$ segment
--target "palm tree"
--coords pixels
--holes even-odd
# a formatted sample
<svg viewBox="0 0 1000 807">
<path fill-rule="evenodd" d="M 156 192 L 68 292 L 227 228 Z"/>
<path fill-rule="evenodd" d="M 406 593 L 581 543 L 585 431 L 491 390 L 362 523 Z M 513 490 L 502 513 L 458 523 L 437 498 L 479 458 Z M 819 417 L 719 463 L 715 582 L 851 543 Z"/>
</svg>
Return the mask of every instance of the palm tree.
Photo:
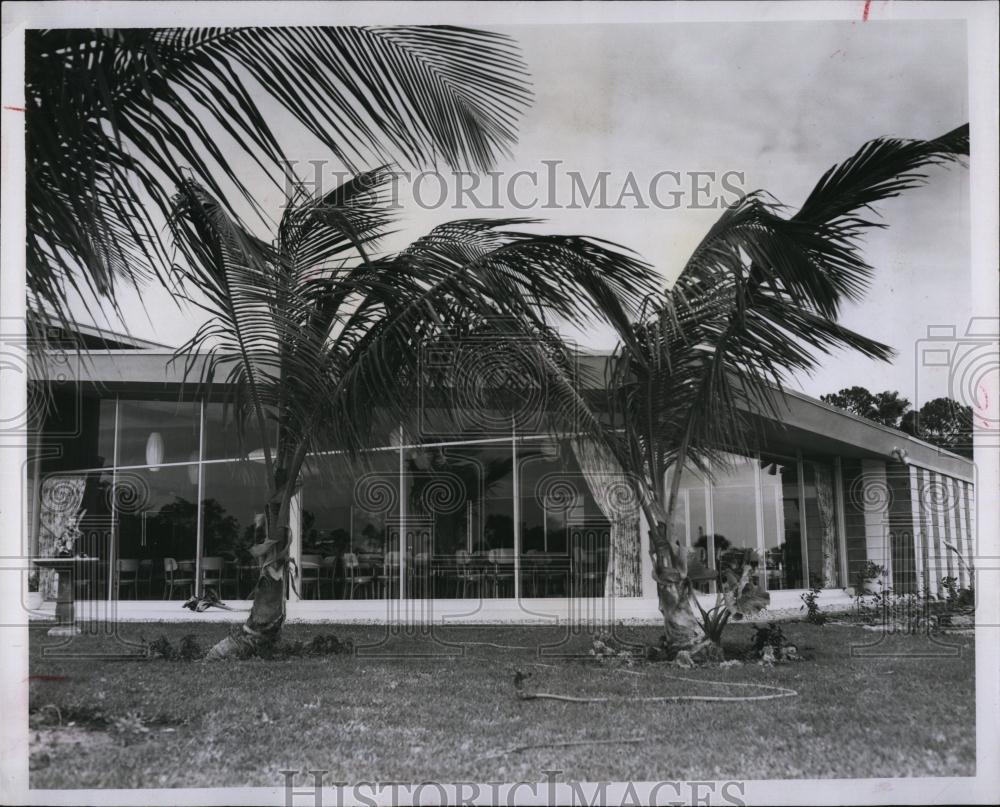
<svg viewBox="0 0 1000 807">
<path fill-rule="evenodd" d="M 872 205 L 924 183 L 923 167 L 955 161 L 969 152 L 967 124 L 933 141 L 915 141 L 881 138 L 866 143 L 852 157 L 827 170 L 796 214 L 783 218 L 781 204 L 763 192 L 752 193 L 725 211 L 695 250 L 675 284 L 665 294 L 650 300 L 631 340 L 624 342 L 613 362 L 608 387 L 612 420 L 603 437 L 635 484 L 650 530 L 650 549 L 668 644 L 675 649 L 711 649 L 692 607 L 694 583 L 716 577 L 716 572 L 690 566 L 686 550 L 672 532 L 681 476 L 687 467 L 711 476 L 713 468 L 725 468 L 727 452 L 751 453 L 758 444 L 758 415 L 780 418 L 779 392 L 791 373 L 815 369 L 818 356 L 845 347 L 884 361 L 894 353 L 891 348 L 839 325 L 838 316 L 844 300 L 856 301 L 864 295 L 874 271 L 861 254 L 861 239 L 869 229 L 887 226 L 864 216 Z M 727 612 L 736 614 L 767 602 L 744 577 L 729 599 Z"/>
<path fill-rule="evenodd" d="M 291 28 L 83 29 L 29 30 L 26 34 L 27 257 L 29 310 L 51 314 L 70 325 L 69 302 L 75 292 L 114 304 L 115 281 L 138 282 L 151 276 L 166 280 L 167 252 L 160 235 L 175 189 L 188 176 L 225 201 L 227 188 L 262 214 L 235 155 L 243 154 L 281 189 L 290 171 L 266 110 L 269 104 L 285 108 L 334 157 L 349 167 L 385 163 L 391 156 L 416 165 L 437 162 L 485 170 L 515 142 L 517 119 L 530 101 L 527 76 L 515 45 L 508 37 L 484 31 L 447 27 L 297 27 Z"/>
<path fill-rule="evenodd" d="M 243 635 L 225 640 L 214 655 L 253 651 L 258 641 L 274 639 L 283 623 L 289 507 L 300 478 L 313 452 L 338 449 L 357 459 L 370 442 L 377 422 L 408 422 L 420 384 L 438 389 L 466 381 L 451 367 L 420 362 L 422 349 L 460 350 L 465 339 L 486 340 L 514 364 L 530 361 L 551 384 L 547 391 L 549 418 L 557 425 L 579 404 L 568 346 L 560 339 L 554 323 L 567 322 L 581 327 L 600 319 L 627 333 L 643 300 L 658 288 L 651 267 L 608 244 L 577 236 L 543 236 L 512 230 L 521 220 L 465 220 L 441 225 L 397 254 L 378 254 L 378 242 L 390 223 L 383 196 L 388 172 L 380 168 L 359 175 L 319 199 L 296 198 L 285 207 L 273 244 L 259 239 L 233 218 L 209 191 L 191 179 L 180 183 L 170 223 L 178 254 L 177 271 L 182 287 L 193 291 L 188 299 L 209 314 L 208 320 L 177 353 L 186 379 L 205 386 L 224 380 L 227 407 L 245 444 L 257 439 L 268 482 L 264 510 L 270 535 L 279 539 L 266 573 L 260 577 Z"/>
</svg>

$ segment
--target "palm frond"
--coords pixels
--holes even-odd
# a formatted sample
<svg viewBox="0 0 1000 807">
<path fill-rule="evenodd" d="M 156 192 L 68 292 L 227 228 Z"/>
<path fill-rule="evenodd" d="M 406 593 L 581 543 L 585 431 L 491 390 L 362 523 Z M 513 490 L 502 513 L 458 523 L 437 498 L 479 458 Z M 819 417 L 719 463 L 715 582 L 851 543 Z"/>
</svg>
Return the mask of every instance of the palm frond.
<svg viewBox="0 0 1000 807">
<path fill-rule="evenodd" d="M 861 217 L 860 210 L 923 183 L 922 167 L 957 160 L 968 148 L 967 126 L 928 142 L 879 139 L 863 146 L 854 156 L 826 172 L 796 215 L 783 217 L 781 204 L 763 192 L 753 192 L 725 211 L 695 250 L 674 286 L 665 293 L 657 310 L 636 328 L 633 346 L 624 345 L 615 360 L 610 403 L 615 421 L 624 427 L 627 445 L 621 452 L 635 472 L 643 474 L 656 497 L 667 469 L 674 467 L 674 485 L 662 515 L 671 512 L 682 467 L 692 467 L 710 476 L 713 468 L 726 467 L 727 452 L 749 453 L 757 447 L 757 413 L 780 419 L 777 394 L 791 373 L 812 371 L 821 356 L 847 348 L 870 358 L 888 360 L 893 349 L 842 326 L 838 321 L 842 302 L 863 297 L 874 271 L 861 254 L 861 238 L 867 230 L 885 225 Z"/>
<path fill-rule="evenodd" d="M 367 251 L 390 223 L 381 189 L 387 175 L 380 169 L 353 179 L 318 202 L 304 198 L 285 211 L 274 245 L 258 240 L 229 215 L 206 189 L 189 180 L 177 193 L 171 227 L 179 255 L 177 269 L 187 286 L 201 293 L 191 298 L 213 316 L 178 352 L 188 377 L 199 367 L 201 383 L 224 380 L 234 418 L 256 436 L 273 427 L 279 432 L 272 471 L 302 463 L 305 452 L 336 448 L 354 455 L 369 446 L 376 423 L 412 421 L 421 389 L 451 390 L 467 381 L 459 367 L 427 365 L 426 352 L 441 349 L 456 353 L 477 345 L 489 357 L 534 370 L 523 389 L 514 389 L 516 375 L 474 380 L 489 385 L 490 405 L 515 408 L 517 396 L 535 394 L 530 384 L 545 386 L 545 422 L 556 430 L 578 417 L 593 418 L 580 386 L 573 349 L 562 340 L 552 322 L 565 319 L 582 327 L 599 320 L 629 332 L 642 304 L 657 288 L 656 275 L 648 265 L 613 245 L 577 236 L 546 236 L 517 231 L 522 219 L 460 221 L 443 224 L 396 255 L 374 255 Z"/>
<path fill-rule="evenodd" d="M 166 276 L 169 263 L 159 230 L 170 213 L 174 189 L 192 177 L 233 213 L 226 191 L 232 188 L 258 210 L 254 193 L 225 150 L 227 139 L 256 163 L 263 176 L 280 185 L 293 171 L 258 99 L 262 89 L 324 145 L 331 157 L 350 167 L 365 163 L 385 163 L 395 157 L 418 166 L 442 161 L 454 167 L 487 168 L 515 143 L 517 120 L 531 100 L 528 80 L 515 43 L 502 34 L 452 27 L 280 27 L 254 28 L 31 30 L 26 33 L 27 173 L 29 304 L 67 319 L 68 294 L 75 289 L 113 301 L 115 284 Z"/>
</svg>

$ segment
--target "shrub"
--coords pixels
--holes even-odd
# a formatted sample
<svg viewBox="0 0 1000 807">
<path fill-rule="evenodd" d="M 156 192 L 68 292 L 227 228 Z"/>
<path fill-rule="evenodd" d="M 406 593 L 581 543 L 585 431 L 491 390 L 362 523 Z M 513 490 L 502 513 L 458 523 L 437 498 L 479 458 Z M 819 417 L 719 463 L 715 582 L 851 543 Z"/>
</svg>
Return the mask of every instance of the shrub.
<svg viewBox="0 0 1000 807">
<path fill-rule="evenodd" d="M 806 621 L 812 624 L 823 625 L 827 620 L 827 616 L 819 609 L 818 600 L 820 594 L 825 587 L 825 578 L 814 577 L 810 589 L 800 595 L 804 604 L 800 610 L 806 609 Z"/>
<path fill-rule="evenodd" d="M 716 604 L 707 611 L 694 599 L 700 615 L 699 622 L 707 638 L 715 644 L 720 645 L 723 632 L 730 620 L 740 621 L 761 611 L 770 604 L 770 595 L 759 587 L 755 581 L 759 560 L 754 549 L 729 549 L 720 559 L 718 571 L 689 568 L 688 573 L 689 579 L 696 580 L 714 577 L 717 585 Z"/>
<path fill-rule="evenodd" d="M 766 664 L 800 660 L 796 646 L 789 642 L 778 624 L 771 622 L 764 626 L 755 626 L 755 630 L 751 640 L 751 646 L 749 652 L 751 659 L 760 661 Z"/>
</svg>

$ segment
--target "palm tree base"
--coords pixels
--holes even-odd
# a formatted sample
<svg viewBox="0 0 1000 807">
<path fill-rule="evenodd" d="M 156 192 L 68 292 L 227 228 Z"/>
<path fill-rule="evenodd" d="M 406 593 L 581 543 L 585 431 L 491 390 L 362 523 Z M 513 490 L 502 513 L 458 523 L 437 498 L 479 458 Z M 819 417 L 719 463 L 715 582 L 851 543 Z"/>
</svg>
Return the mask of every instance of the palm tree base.
<svg viewBox="0 0 1000 807">
<path fill-rule="evenodd" d="M 664 634 L 656 655 L 665 660 L 673 661 L 682 653 L 694 663 L 707 663 L 725 660 L 721 646 L 707 637 L 693 610 L 691 598 L 680 595 L 680 586 L 668 585 L 659 586 L 659 609 L 663 617 L 664 625 Z"/>
<path fill-rule="evenodd" d="M 211 648 L 206 656 L 206 662 L 233 659 L 243 659 L 258 656 L 277 645 L 286 614 L 286 572 L 282 564 L 282 568 L 267 567 L 258 580 L 253 596 L 253 605 L 247 620 L 238 631 L 234 631 Z"/>
</svg>

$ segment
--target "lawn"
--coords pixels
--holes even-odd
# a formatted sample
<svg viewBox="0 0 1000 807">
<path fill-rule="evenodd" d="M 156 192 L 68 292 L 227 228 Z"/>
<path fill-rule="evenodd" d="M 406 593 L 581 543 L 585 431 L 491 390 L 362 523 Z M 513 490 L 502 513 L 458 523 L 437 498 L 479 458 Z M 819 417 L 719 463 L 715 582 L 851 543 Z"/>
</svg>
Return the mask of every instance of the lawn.
<svg viewBox="0 0 1000 807">
<path fill-rule="evenodd" d="M 385 628 L 293 625 L 286 636 L 301 639 L 332 630 L 357 644 L 358 653 L 276 661 L 192 662 L 101 657 L 51 658 L 42 649 L 55 640 L 33 628 L 30 660 L 32 728 L 31 787 L 38 788 L 281 786 L 281 769 L 329 770 L 327 781 L 540 781 L 546 770 L 562 770 L 561 780 L 657 780 L 929 776 L 967 776 L 975 773 L 974 643 L 971 635 L 952 635 L 933 643 L 927 637 L 885 636 L 854 627 L 792 623 L 783 627 L 806 660 L 769 667 L 756 665 L 681 670 L 663 663 L 628 666 L 586 658 L 591 638 L 550 628 L 490 627 L 437 629 L 433 636 L 387 637 Z M 798 697 L 756 702 L 638 702 L 636 696 L 687 694 L 759 694 L 758 690 L 703 684 L 706 680 L 779 686 L 797 690 Z M 167 637 L 175 643 L 191 632 L 207 647 L 227 631 L 222 623 L 119 625 L 122 639 Z M 518 699 L 513 682 L 516 668 L 530 674 L 525 690 L 612 698 L 603 704 Z M 82 636 L 60 651 L 87 654 L 114 652 L 122 646 L 111 638 Z M 734 625 L 727 634 L 727 656 L 734 657 L 749 644 L 750 627 Z M 559 748 L 543 744 L 598 739 L 617 741 L 639 737 L 649 741 Z M 622 637 L 653 644 L 656 628 L 620 628 Z"/>
</svg>

